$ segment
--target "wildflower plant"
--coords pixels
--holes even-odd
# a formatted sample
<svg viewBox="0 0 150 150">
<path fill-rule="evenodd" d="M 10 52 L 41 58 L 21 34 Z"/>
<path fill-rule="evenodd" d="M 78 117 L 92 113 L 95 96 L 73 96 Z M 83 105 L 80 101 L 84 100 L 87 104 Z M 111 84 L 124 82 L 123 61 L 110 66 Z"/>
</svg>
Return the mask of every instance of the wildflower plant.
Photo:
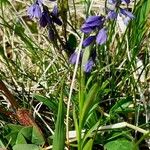
<svg viewBox="0 0 150 150">
<path fill-rule="evenodd" d="M 131 0 L 106 0 L 102 8 L 94 7 L 100 5 L 100 1 L 87 0 L 81 1 L 57 0 L 37 0 L 30 2 L 26 2 L 2 0 L 1 2 L 0 25 L 3 35 L 0 39 L 1 44 L 0 49 L 0 86 L 0 148 L 18 150 L 32 150 L 47 149 L 60 150 L 67 149 L 90 150 L 94 149 L 119 150 L 120 147 L 126 150 L 139 149 L 146 149 L 149 145 L 149 129 L 150 125 L 149 110 L 149 54 L 150 52 L 148 19 L 150 11 L 150 0 L 132 2 Z M 8 13 L 4 13 L 5 8 Z M 124 30 L 120 31 L 123 26 Z"/>
</svg>

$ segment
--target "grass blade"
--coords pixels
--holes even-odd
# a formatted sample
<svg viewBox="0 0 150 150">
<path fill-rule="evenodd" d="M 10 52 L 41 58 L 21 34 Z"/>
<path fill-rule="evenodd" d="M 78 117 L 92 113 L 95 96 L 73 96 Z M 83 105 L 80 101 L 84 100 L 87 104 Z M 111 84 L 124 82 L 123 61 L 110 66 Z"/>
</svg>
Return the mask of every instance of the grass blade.
<svg viewBox="0 0 150 150">
<path fill-rule="evenodd" d="M 62 86 L 61 92 L 61 96 L 60 98 L 58 112 L 57 119 L 56 123 L 54 136 L 53 141 L 53 150 L 64 150 L 64 140 L 65 142 L 64 137 L 64 132 L 65 134 L 64 129 L 64 115 L 63 100 L 63 84 Z"/>
</svg>

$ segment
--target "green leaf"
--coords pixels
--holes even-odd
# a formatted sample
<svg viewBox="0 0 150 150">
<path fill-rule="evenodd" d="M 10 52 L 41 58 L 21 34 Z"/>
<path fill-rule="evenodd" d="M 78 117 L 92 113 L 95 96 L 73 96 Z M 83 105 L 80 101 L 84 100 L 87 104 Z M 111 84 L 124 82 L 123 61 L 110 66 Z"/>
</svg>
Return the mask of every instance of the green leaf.
<svg viewBox="0 0 150 150">
<path fill-rule="evenodd" d="M 39 145 L 43 145 L 45 142 L 44 138 L 42 134 L 38 129 L 39 128 L 32 126 L 34 127 L 25 127 L 18 125 L 8 124 L 5 128 L 6 136 L 4 137 L 8 140 L 6 141 L 10 141 L 10 143 L 13 147 L 16 144 L 24 144 L 28 143 L 26 141 L 26 139 L 32 143 L 35 144 Z"/>
<path fill-rule="evenodd" d="M 99 120 L 94 126 L 93 124 L 93 128 L 92 126 L 89 130 L 88 129 L 84 135 L 82 144 L 84 145 L 86 140 L 91 136 L 92 136 L 93 132 L 96 131 L 99 125 L 101 120 Z"/>
<path fill-rule="evenodd" d="M 6 148 L 5 145 L 1 139 L 0 140 L 0 148 L 4 148 L 5 149 Z"/>
<path fill-rule="evenodd" d="M 55 131 L 53 141 L 53 150 L 64 150 L 64 140 L 65 142 L 64 137 L 65 137 L 64 134 L 64 113 L 63 98 L 63 84 L 62 87 L 61 92 L 61 96 L 60 98 L 58 112 L 57 119 L 55 127 Z"/>
<path fill-rule="evenodd" d="M 32 127 L 26 127 L 22 128 L 19 132 L 16 140 L 16 144 L 27 144 L 26 140 L 27 138 L 30 142 L 31 141 L 32 133 Z"/>
<path fill-rule="evenodd" d="M 111 141 L 105 144 L 104 146 L 105 150 L 134 150 L 134 144 L 132 142 L 125 139 L 119 139 L 117 140 Z"/>
<path fill-rule="evenodd" d="M 33 126 L 32 133 L 32 138 L 31 142 L 34 144 L 39 145 L 43 145 L 45 142 L 44 138 L 42 134 L 38 129 L 38 128 Z"/>
<path fill-rule="evenodd" d="M 68 40 L 67 44 L 68 43 L 69 44 L 69 48 L 73 49 L 76 48 L 77 44 L 77 41 L 75 35 L 71 34 L 70 33 Z"/>
<path fill-rule="evenodd" d="M 58 105 L 56 101 L 50 99 L 40 95 L 34 95 L 34 97 L 39 101 L 44 103 L 42 104 L 44 104 L 51 110 L 55 112 L 53 113 L 57 113 L 58 109 Z"/>
<path fill-rule="evenodd" d="M 96 83 L 95 83 L 90 90 L 86 96 L 86 99 L 84 103 L 83 109 L 81 111 L 81 116 L 80 120 L 81 122 L 80 127 L 83 127 L 81 126 L 85 123 L 85 119 L 87 115 L 88 114 L 89 116 L 88 112 L 89 113 L 92 107 L 95 103 L 95 98 L 99 90 L 99 85 Z"/>
<path fill-rule="evenodd" d="M 130 108 L 128 108 L 131 103 L 132 105 L 132 98 L 131 97 L 127 97 L 127 98 L 122 99 L 116 102 L 116 104 L 110 109 L 110 113 L 112 113 L 117 112 L 115 113 L 119 112 L 123 112 L 127 110 L 128 109 Z"/>
<path fill-rule="evenodd" d="M 9 126 L 8 124 L 5 128 L 7 136 L 6 134 L 5 138 L 6 138 L 8 142 L 10 139 L 10 143 L 12 146 L 16 144 L 25 144 L 27 143 L 26 140 L 30 141 L 30 142 L 38 145 L 42 145 L 46 142 L 45 141 L 41 132 L 35 127 L 25 127 L 18 125 L 9 124 Z"/>
<path fill-rule="evenodd" d="M 139 2 L 136 8 L 136 10 L 137 18 L 136 18 L 139 22 L 139 26 L 141 22 L 142 23 L 143 23 L 147 20 L 150 10 L 150 0 L 143 0 L 139 1 Z"/>
<path fill-rule="evenodd" d="M 90 139 L 86 144 L 83 149 L 84 150 L 92 150 L 93 143 L 93 139 Z"/>
<path fill-rule="evenodd" d="M 16 141 L 23 143 L 26 143 L 25 139 L 22 138 L 25 138 L 21 135 L 18 136 L 18 134 L 23 127 L 24 126 L 19 125 L 9 124 L 4 127 L 4 131 L 6 136 L 4 137 L 8 140 L 6 141 L 10 141 L 10 145 L 12 146 L 16 144 Z M 18 141 L 17 139 L 18 137 Z"/>
<path fill-rule="evenodd" d="M 32 135 L 32 127 L 25 127 L 21 129 L 19 133 L 23 135 L 26 139 L 31 141 Z"/>
<path fill-rule="evenodd" d="M 74 123 L 77 136 L 76 134 L 77 141 L 81 140 L 79 138 L 79 129 L 77 117 L 75 110 L 76 111 L 74 106 L 73 111 L 73 115 Z M 79 143 L 79 142 L 78 141 L 78 143 Z"/>
<path fill-rule="evenodd" d="M 4 128 L 6 131 L 7 132 L 15 131 L 18 132 L 24 127 L 20 125 L 11 124 L 7 124 Z"/>
<path fill-rule="evenodd" d="M 128 31 L 129 32 L 130 40 L 129 39 L 130 43 L 129 42 L 130 48 L 132 45 L 132 48 L 136 49 L 137 45 L 141 47 L 140 44 L 142 44 L 143 41 L 145 37 L 144 35 L 147 34 L 147 30 L 149 30 L 149 26 L 148 28 L 147 23 L 149 19 L 148 19 L 150 11 L 150 0 L 140 0 L 136 6 L 134 12 L 135 17 L 131 23 L 130 25 L 130 29 L 133 29 Z M 140 49 L 141 48 L 137 48 L 136 52 L 134 49 L 134 53 L 138 53 Z"/>
<path fill-rule="evenodd" d="M 18 133 L 16 141 L 16 144 L 27 144 L 26 140 L 22 133 Z"/>
<path fill-rule="evenodd" d="M 12 146 L 16 144 L 16 140 L 18 135 L 18 132 L 16 131 L 11 131 L 10 133 L 5 136 L 5 139 L 6 137 L 7 141 L 10 141 L 10 145 Z"/>
<path fill-rule="evenodd" d="M 0 3 L 3 4 L 9 4 L 9 1 L 7 0 L 0 0 Z"/>
<path fill-rule="evenodd" d="M 37 145 L 31 144 L 18 144 L 14 146 L 13 145 L 13 150 L 40 150 L 40 149 Z"/>
</svg>

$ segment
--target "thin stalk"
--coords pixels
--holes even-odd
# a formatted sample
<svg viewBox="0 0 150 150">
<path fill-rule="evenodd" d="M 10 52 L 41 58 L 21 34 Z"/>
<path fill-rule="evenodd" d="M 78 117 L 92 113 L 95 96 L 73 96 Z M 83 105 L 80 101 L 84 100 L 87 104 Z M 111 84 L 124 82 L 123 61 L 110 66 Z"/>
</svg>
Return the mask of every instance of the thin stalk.
<svg viewBox="0 0 150 150">
<path fill-rule="evenodd" d="M 70 106 L 72 93 L 74 85 L 75 79 L 77 72 L 79 60 L 80 55 L 82 47 L 83 37 L 84 39 L 84 34 L 82 34 L 82 35 L 79 46 L 78 51 L 77 59 L 76 62 L 74 71 L 72 80 L 70 89 L 69 96 L 67 104 L 67 108 L 66 123 L 66 136 L 68 148 L 69 148 L 69 118 Z"/>
<path fill-rule="evenodd" d="M 81 68 L 80 71 L 80 81 L 79 94 L 79 103 L 78 101 L 79 105 L 79 110 L 80 114 L 82 111 L 84 100 L 84 94 L 85 90 L 84 92 L 85 88 L 85 85 L 84 87 L 85 83 L 85 79 L 84 74 Z"/>
</svg>

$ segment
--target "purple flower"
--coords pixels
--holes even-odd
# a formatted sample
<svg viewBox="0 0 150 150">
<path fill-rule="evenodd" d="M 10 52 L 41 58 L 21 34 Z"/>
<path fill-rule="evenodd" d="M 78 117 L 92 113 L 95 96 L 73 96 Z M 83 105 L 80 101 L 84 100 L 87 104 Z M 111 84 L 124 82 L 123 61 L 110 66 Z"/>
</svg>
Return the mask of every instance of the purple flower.
<svg viewBox="0 0 150 150">
<path fill-rule="evenodd" d="M 39 22 L 41 27 L 46 27 L 47 25 L 47 20 L 45 16 L 45 13 L 43 11 L 41 18 L 40 17 L 40 22 Z"/>
<path fill-rule="evenodd" d="M 85 33 L 86 34 L 90 33 L 91 32 L 96 28 L 94 27 L 90 27 L 89 25 L 85 24 L 83 24 L 81 28 L 81 31 Z"/>
<path fill-rule="evenodd" d="M 27 13 L 28 14 L 30 18 L 36 18 L 40 19 L 40 18 L 42 15 L 41 9 L 38 3 L 37 2 L 33 4 L 28 8 Z"/>
<path fill-rule="evenodd" d="M 121 1 L 126 3 L 129 4 L 130 2 L 130 0 L 121 0 Z"/>
<path fill-rule="evenodd" d="M 103 27 L 99 32 L 96 38 L 96 42 L 101 45 L 105 43 L 107 39 L 107 34 L 105 29 Z"/>
<path fill-rule="evenodd" d="M 84 71 L 87 73 L 91 72 L 92 68 L 94 64 L 94 62 L 92 58 L 90 58 L 86 63 L 84 66 Z"/>
<path fill-rule="evenodd" d="M 53 9 L 52 14 L 53 15 L 57 17 L 58 17 L 58 8 L 56 4 Z"/>
<path fill-rule="evenodd" d="M 82 46 L 87 47 L 88 46 L 94 41 L 95 37 L 96 36 L 90 36 L 88 37 L 83 41 Z"/>
<path fill-rule="evenodd" d="M 107 13 L 107 18 L 111 20 L 116 19 L 118 14 L 113 10 L 109 10 L 108 15 Z"/>
<path fill-rule="evenodd" d="M 88 33 L 89 33 L 97 27 L 100 27 L 98 28 L 102 27 L 102 26 L 104 22 L 104 17 L 100 16 L 92 16 L 88 17 L 83 25 L 82 24 L 81 31 L 87 34 Z"/>
<path fill-rule="evenodd" d="M 75 64 L 77 59 L 77 53 L 75 52 L 70 56 L 69 61 L 71 64 Z"/>
<path fill-rule="evenodd" d="M 48 25 L 46 24 L 51 24 L 52 22 L 52 20 L 49 15 L 49 12 L 45 10 L 42 14 L 42 15 L 39 22 L 41 27 L 46 27 Z"/>
<path fill-rule="evenodd" d="M 130 20 L 132 20 L 128 17 L 125 17 L 123 20 L 124 24 L 127 25 L 128 25 Z"/>
<path fill-rule="evenodd" d="M 90 27 L 95 26 L 93 27 L 97 26 L 100 26 L 103 22 L 103 17 L 101 16 L 90 16 L 90 18 L 89 16 L 85 22 L 86 25 L 87 23 Z"/>
<path fill-rule="evenodd" d="M 77 52 L 73 52 L 75 53 L 71 54 L 70 59 L 69 57 L 69 62 L 72 64 L 76 64 L 77 58 L 77 54 L 78 56 Z M 81 61 L 82 55 L 83 55 L 81 51 L 79 58 L 79 61 Z"/>
<path fill-rule="evenodd" d="M 125 9 L 120 8 L 120 13 L 127 17 L 130 17 L 128 18 L 132 19 L 136 17 L 130 12 Z"/>
<path fill-rule="evenodd" d="M 58 8 L 57 5 L 55 5 L 52 12 L 51 13 L 52 19 L 55 24 L 56 22 L 56 24 L 61 26 L 62 24 L 62 22 L 59 18 Z"/>
</svg>

